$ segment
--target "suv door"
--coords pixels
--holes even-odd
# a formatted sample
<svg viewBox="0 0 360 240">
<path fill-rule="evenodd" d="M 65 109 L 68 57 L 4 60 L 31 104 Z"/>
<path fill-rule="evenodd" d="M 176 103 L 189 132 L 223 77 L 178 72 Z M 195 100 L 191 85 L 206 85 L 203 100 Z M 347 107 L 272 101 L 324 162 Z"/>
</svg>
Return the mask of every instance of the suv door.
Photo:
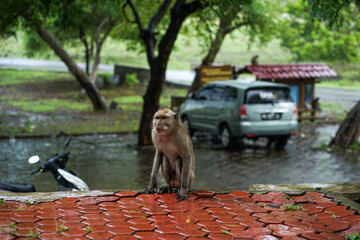
<svg viewBox="0 0 360 240">
<path fill-rule="evenodd" d="M 189 111 L 189 115 L 192 127 L 195 129 L 201 130 L 205 130 L 207 129 L 206 124 L 207 126 L 206 119 L 206 114 L 207 110 L 206 109 L 206 105 L 211 96 L 212 92 L 212 86 L 208 86 L 201 89 L 197 92 L 196 92 L 194 100 L 191 106 L 191 110 Z"/>
<path fill-rule="evenodd" d="M 212 88 L 212 92 L 208 101 L 206 101 L 205 106 L 206 112 L 205 127 L 208 131 L 212 133 L 216 133 L 218 124 L 221 119 L 223 114 L 224 104 L 223 98 L 225 87 L 223 86 L 216 86 L 216 85 Z"/>
</svg>

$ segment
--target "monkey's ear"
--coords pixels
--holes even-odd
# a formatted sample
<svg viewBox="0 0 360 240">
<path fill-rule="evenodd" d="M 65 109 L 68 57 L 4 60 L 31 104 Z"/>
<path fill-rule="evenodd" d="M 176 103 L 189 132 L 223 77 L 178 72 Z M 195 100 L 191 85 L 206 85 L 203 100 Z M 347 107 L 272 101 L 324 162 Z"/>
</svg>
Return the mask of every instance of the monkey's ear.
<svg viewBox="0 0 360 240">
<path fill-rule="evenodd" d="M 174 118 L 177 122 L 178 118 L 179 120 L 178 113 L 175 113 Z"/>
</svg>

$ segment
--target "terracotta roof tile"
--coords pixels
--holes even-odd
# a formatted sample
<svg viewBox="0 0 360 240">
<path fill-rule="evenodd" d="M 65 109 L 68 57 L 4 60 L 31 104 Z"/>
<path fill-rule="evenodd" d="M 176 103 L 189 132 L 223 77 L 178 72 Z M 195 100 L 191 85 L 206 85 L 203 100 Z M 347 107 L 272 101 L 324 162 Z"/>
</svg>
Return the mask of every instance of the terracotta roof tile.
<svg viewBox="0 0 360 240">
<path fill-rule="evenodd" d="M 257 80 L 274 79 L 305 79 L 327 77 L 338 77 L 337 73 L 330 68 L 327 64 L 323 63 L 301 63 L 297 64 L 293 64 L 271 65 L 254 65 L 246 66 L 247 70 L 256 76 Z"/>
</svg>

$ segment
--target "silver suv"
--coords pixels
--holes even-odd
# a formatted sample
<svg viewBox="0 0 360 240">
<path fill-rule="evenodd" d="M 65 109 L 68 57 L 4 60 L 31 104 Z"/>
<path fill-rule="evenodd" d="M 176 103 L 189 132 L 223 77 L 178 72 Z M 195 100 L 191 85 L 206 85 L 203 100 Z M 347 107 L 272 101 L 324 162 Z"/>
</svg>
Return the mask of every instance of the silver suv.
<svg viewBox="0 0 360 240">
<path fill-rule="evenodd" d="M 229 148 L 236 139 L 241 138 L 248 138 L 256 140 L 260 137 L 267 137 L 270 142 L 275 142 L 276 149 L 282 149 L 287 143 L 290 136 L 296 134 L 298 122 L 297 117 L 297 108 L 292 99 L 290 93 L 290 89 L 287 85 L 268 82 L 249 80 L 228 80 L 209 83 L 201 88 L 194 94 L 190 94 L 188 99 L 181 105 L 179 114 L 183 122 L 191 134 L 198 130 L 207 132 L 213 135 L 219 136 L 221 144 L 224 148 Z"/>
</svg>

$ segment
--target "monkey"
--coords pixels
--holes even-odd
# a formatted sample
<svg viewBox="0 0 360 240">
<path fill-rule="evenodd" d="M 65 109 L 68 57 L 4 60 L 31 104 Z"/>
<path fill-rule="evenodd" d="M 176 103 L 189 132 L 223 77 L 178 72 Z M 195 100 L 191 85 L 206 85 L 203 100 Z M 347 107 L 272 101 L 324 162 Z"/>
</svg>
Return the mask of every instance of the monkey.
<svg viewBox="0 0 360 240">
<path fill-rule="evenodd" d="M 177 194 L 177 199 L 180 201 L 187 199 L 187 194 L 195 178 L 195 160 L 192 143 L 187 129 L 179 118 L 178 114 L 169 109 L 164 108 L 157 111 L 154 116 L 152 123 L 151 137 L 156 150 L 151 173 L 149 185 L 145 190 L 145 194 L 156 193 L 160 194 L 167 193 L 171 193 L 174 189 Z M 168 186 L 157 189 L 157 182 L 156 177 L 160 167 L 161 167 L 161 172 Z"/>
<path fill-rule="evenodd" d="M 256 55 L 253 57 L 252 57 L 251 61 L 252 65 L 258 65 L 258 57 L 260 56 Z"/>
</svg>

